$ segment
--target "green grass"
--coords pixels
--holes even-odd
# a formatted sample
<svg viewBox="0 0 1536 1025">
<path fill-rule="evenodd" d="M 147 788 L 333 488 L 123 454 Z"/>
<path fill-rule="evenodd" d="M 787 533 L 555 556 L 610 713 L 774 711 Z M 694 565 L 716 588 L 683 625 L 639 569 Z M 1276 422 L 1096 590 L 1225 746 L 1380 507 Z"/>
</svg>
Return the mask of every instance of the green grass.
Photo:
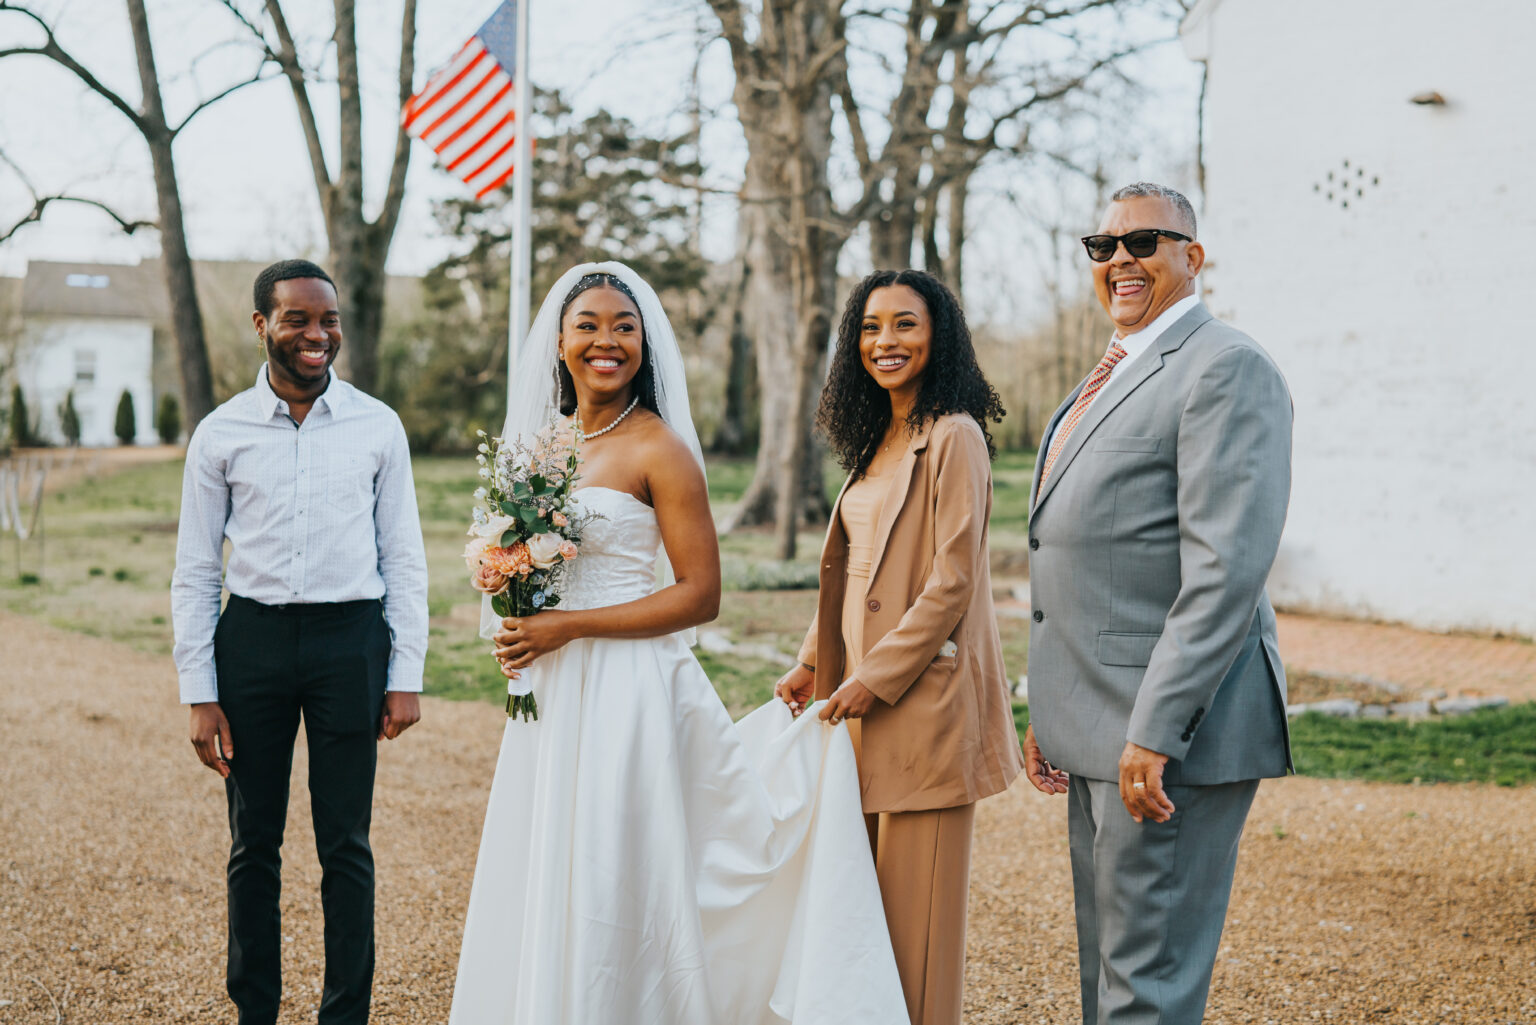
<svg viewBox="0 0 1536 1025">
<path fill-rule="evenodd" d="M 1536 701 L 1499 709 L 1486 709 L 1459 717 L 1413 721 L 1340 719 L 1312 712 L 1291 720 L 1292 751 L 1298 775 L 1395 783 L 1489 783 L 1507 787 L 1536 783 Z M 1015 725 L 1021 740 L 1030 718 L 1027 704 L 1013 703 Z"/>
<path fill-rule="evenodd" d="M 19 563 L 12 543 L 0 547 L 0 607 L 87 635 L 105 638 L 168 657 L 171 649 L 168 585 L 173 564 L 182 464 L 171 462 L 137 467 L 48 496 L 44 513 L 44 537 L 21 546 Z M 1306 775 L 1401 782 L 1487 782 L 1514 786 L 1536 782 L 1536 703 L 1449 719 L 1418 722 L 1338 720 L 1309 714 L 1292 722 L 1293 746 L 1299 772 Z M 477 600 L 468 587 L 460 554 L 476 480 L 474 463 L 466 458 L 419 457 L 413 462 L 429 570 L 429 609 L 433 617 L 426 671 L 427 692 L 447 698 L 503 702 L 506 685 L 475 632 Z M 721 539 L 725 593 L 720 618 L 711 626 L 740 643 L 768 644 L 789 655 L 797 650 L 815 609 L 814 573 L 822 535 L 814 530 L 801 533 L 799 558 L 787 564 L 772 559 L 772 536 L 766 531 L 743 531 Z M 1034 459 L 1032 453 L 1004 453 L 994 466 L 995 495 L 992 540 L 994 563 L 1019 558 L 1027 535 L 1027 492 Z M 782 667 L 769 661 L 699 653 L 701 662 L 734 716 L 768 700 Z M 717 506 L 738 499 L 752 476 L 750 460 L 711 460 L 710 493 Z M 1029 621 L 1003 616 L 999 620 L 1006 664 L 1015 677 L 1025 670 Z M 1027 721 L 1027 706 L 1013 706 L 1020 732 Z M 842 476 L 831 468 L 827 485 L 834 494 Z"/>
<path fill-rule="evenodd" d="M 1481 782 L 1509 786 L 1536 783 L 1536 701 L 1498 709 L 1486 709 L 1458 717 L 1417 721 L 1367 720 L 1342 720 L 1312 712 L 1292 720 L 1292 749 L 1299 775 L 1387 782 Z"/>
</svg>

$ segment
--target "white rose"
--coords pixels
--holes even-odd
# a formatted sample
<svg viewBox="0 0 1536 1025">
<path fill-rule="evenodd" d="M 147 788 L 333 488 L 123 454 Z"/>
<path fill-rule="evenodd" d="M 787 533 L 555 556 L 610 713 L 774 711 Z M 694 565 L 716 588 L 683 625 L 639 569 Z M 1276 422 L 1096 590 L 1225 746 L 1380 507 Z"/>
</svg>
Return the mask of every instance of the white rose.
<svg viewBox="0 0 1536 1025">
<path fill-rule="evenodd" d="M 560 557 L 563 538 L 553 533 L 542 533 L 531 537 L 527 543 L 531 562 L 534 567 L 543 570 L 551 568 Z"/>
<path fill-rule="evenodd" d="M 470 527 L 469 533 L 479 537 L 499 539 L 503 533 L 512 527 L 515 522 L 512 517 L 504 515 L 490 516 L 484 523 L 477 522 Z"/>
</svg>

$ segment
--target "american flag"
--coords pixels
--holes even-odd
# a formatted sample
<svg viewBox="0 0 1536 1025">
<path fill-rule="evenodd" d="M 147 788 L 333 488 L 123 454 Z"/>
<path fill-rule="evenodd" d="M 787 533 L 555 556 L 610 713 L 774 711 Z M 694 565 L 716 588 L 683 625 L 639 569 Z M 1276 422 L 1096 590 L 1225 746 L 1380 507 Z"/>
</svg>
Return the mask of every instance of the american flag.
<svg viewBox="0 0 1536 1025">
<path fill-rule="evenodd" d="M 514 79 L 516 63 L 516 0 L 505 0 L 448 64 L 431 75 L 421 90 L 408 100 L 402 113 L 402 122 L 408 134 L 425 142 L 436 152 L 445 170 L 463 180 L 481 200 L 506 183 L 513 174 L 515 131 Z"/>
</svg>

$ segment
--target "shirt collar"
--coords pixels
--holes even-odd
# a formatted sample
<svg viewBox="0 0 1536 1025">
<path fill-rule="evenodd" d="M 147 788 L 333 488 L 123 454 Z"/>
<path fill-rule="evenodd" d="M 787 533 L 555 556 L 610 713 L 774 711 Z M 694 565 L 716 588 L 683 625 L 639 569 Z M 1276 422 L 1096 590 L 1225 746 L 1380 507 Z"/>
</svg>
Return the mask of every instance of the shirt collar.
<svg viewBox="0 0 1536 1025">
<path fill-rule="evenodd" d="M 269 420 L 280 410 L 288 414 L 288 404 L 274 393 L 268 378 L 268 366 L 264 361 L 256 374 L 255 390 L 258 406 L 264 421 Z M 328 369 L 328 383 L 326 389 L 316 400 L 314 408 L 325 410 L 333 416 L 338 415 L 345 407 L 348 385 L 337 378 L 333 369 Z"/>
<path fill-rule="evenodd" d="M 1118 339 L 1112 338 L 1112 343 L 1118 341 L 1127 354 L 1126 359 L 1133 359 L 1150 346 L 1179 319 L 1200 302 L 1199 294 L 1193 294 L 1178 301 L 1166 310 L 1149 325 L 1141 330 Z"/>
</svg>

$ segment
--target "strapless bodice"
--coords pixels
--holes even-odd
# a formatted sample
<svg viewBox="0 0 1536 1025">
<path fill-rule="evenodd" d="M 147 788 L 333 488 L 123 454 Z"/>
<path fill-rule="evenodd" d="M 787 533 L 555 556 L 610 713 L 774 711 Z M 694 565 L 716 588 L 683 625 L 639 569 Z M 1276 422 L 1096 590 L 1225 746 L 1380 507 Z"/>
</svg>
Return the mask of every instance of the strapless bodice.
<svg viewBox="0 0 1536 1025">
<path fill-rule="evenodd" d="M 562 609 L 590 609 L 623 603 L 647 596 L 655 590 L 660 533 L 654 510 L 629 493 L 598 486 L 578 487 L 571 497 L 577 513 L 597 514 L 585 525 L 578 557 L 567 566 L 558 585 Z"/>
</svg>

